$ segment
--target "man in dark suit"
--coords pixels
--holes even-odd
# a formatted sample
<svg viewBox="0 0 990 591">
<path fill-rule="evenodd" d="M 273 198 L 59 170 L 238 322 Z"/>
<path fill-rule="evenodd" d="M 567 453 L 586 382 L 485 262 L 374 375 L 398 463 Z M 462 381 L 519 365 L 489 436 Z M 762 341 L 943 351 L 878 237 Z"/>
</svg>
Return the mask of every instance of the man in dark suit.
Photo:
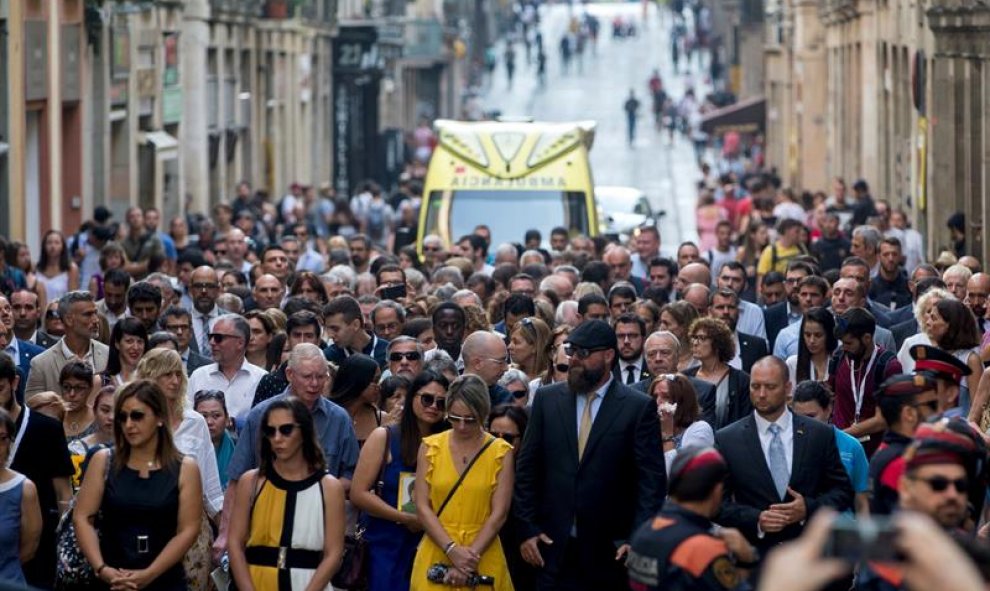
<svg viewBox="0 0 990 591">
<path fill-rule="evenodd" d="M 763 554 L 775 545 L 798 537 L 806 521 L 821 507 L 827 506 L 841 512 L 852 507 L 853 490 L 840 459 L 832 427 L 793 413 L 785 406 L 791 387 L 785 362 L 774 357 L 764 357 L 752 367 L 750 390 L 754 413 L 718 431 L 715 438 L 717 448 L 725 458 L 731 472 L 726 480 L 723 506 L 715 521 L 722 525 L 739 529 Z"/>
<path fill-rule="evenodd" d="M 605 321 L 591 320 L 581 323 L 564 342 L 571 362 L 567 382 L 544 387 L 538 391 L 518 461 L 513 511 L 522 538 L 521 553 L 524 560 L 538 568 L 538 590 L 623 589 L 628 585 L 624 559 L 633 531 L 657 512 L 666 494 L 666 474 L 661 451 L 662 439 L 654 399 L 617 382 L 610 373 L 616 357 L 616 337 Z"/>
<path fill-rule="evenodd" d="M 764 312 L 767 337 L 769 348 L 772 352 L 778 333 L 786 327 L 801 320 L 803 312 L 801 304 L 799 287 L 801 280 L 812 274 L 812 267 L 804 261 L 792 261 L 789 265 L 785 277 L 785 285 L 786 297 L 785 301 L 767 307 Z"/>
<path fill-rule="evenodd" d="M 631 387 L 645 393 L 650 394 L 649 389 L 653 379 L 656 375 L 677 373 L 677 365 L 682 345 L 674 334 L 668 331 L 657 331 L 647 338 L 644 347 L 644 355 L 650 375 Z M 691 383 L 699 401 L 709 399 L 714 400 L 715 396 L 714 385 L 694 377 L 686 376 Z"/>
<path fill-rule="evenodd" d="M 162 313 L 159 323 L 161 329 L 174 335 L 178 342 L 180 355 L 186 367 L 187 376 L 200 367 L 211 364 L 212 360 L 198 353 L 193 347 L 196 341 L 193 337 L 192 316 L 188 309 L 177 306 L 171 306 Z"/>
<path fill-rule="evenodd" d="M 20 379 L 16 393 L 18 402 L 23 403 L 25 386 L 30 373 L 31 361 L 34 357 L 43 353 L 45 349 L 28 341 L 12 338 L 13 332 L 6 326 L 0 323 L 0 348 L 16 362 L 18 375 Z"/>
<path fill-rule="evenodd" d="M 645 323 L 639 316 L 631 312 L 626 312 L 615 319 L 614 326 L 618 347 L 618 361 L 613 368 L 613 376 L 623 384 L 631 386 L 650 377 L 650 373 L 644 355 Z"/>
<path fill-rule="evenodd" d="M 733 332 L 736 339 L 736 359 L 730 361 L 729 365 L 748 373 L 756 361 L 769 354 L 766 340 L 758 336 L 739 332 L 737 330 L 737 324 L 739 316 L 739 295 L 731 289 L 721 287 L 710 296 L 709 316 L 723 320 Z"/>
</svg>

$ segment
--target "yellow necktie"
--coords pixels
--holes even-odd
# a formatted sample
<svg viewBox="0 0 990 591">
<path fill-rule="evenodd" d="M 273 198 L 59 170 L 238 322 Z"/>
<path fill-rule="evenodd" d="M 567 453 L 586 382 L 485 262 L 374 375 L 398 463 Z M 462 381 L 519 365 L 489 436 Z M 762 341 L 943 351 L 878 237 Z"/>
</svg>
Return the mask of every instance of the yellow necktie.
<svg viewBox="0 0 990 591">
<path fill-rule="evenodd" d="M 592 425 L 592 405 L 598 395 L 596 391 L 587 394 L 587 399 L 581 419 L 578 435 L 578 449 L 579 461 L 583 455 L 590 433 Z"/>
</svg>

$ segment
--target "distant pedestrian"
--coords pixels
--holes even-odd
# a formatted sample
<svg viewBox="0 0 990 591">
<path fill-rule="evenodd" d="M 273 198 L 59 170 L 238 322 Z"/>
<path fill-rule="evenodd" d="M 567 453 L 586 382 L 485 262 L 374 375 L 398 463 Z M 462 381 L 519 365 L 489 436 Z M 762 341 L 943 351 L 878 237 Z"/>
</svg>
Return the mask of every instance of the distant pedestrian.
<svg viewBox="0 0 990 591">
<path fill-rule="evenodd" d="M 565 33 L 562 37 L 559 44 L 559 49 L 561 57 L 562 71 L 565 75 L 568 71 L 572 52 L 571 41 L 569 34 Z"/>
<path fill-rule="evenodd" d="M 508 85 L 511 89 L 515 68 L 515 63 L 516 57 L 515 50 L 512 44 L 510 42 L 506 47 L 504 55 Z"/>
<path fill-rule="evenodd" d="M 636 121 L 641 102 L 636 98 L 634 90 L 630 89 L 629 97 L 627 99 L 624 104 L 624 108 L 627 120 L 627 137 L 628 143 L 631 147 L 635 138 L 635 131 Z"/>
<path fill-rule="evenodd" d="M 546 85 L 546 65 L 547 57 L 541 46 L 538 52 L 536 60 L 537 62 L 537 74 L 538 82 L 541 87 Z"/>
</svg>

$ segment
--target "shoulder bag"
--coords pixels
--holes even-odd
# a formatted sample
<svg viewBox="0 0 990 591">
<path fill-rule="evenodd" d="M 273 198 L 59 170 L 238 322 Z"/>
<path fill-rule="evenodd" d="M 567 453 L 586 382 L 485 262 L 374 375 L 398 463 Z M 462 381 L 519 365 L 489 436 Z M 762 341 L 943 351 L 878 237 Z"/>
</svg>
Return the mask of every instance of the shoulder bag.
<svg viewBox="0 0 990 591">
<path fill-rule="evenodd" d="M 79 546 L 73 521 L 73 517 L 76 498 L 71 501 L 70 507 L 60 519 L 56 531 L 56 565 L 55 588 L 61 590 L 76 588 L 87 588 L 96 585 L 97 579 L 92 567 Z M 104 475 L 104 494 L 106 494 L 106 487 L 113 460 L 112 448 L 107 458 L 107 463 Z M 97 515 L 94 525 L 99 536 L 100 513 Z"/>
</svg>

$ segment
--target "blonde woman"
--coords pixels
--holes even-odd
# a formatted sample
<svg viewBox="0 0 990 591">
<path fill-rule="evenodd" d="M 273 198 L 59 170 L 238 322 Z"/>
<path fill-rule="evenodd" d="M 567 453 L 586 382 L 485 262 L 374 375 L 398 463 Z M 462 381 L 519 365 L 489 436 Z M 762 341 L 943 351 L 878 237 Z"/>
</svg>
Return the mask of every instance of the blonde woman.
<svg viewBox="0 0 990 591">
<path fill-rule="evenodd" d="M 540 378 L 550 369 L 552 362 L 552 347 L 553 335 L 548 325 L 540 319 L 533 317 L 528 317 L 518 321 L 511 331 L 508 352 L 514 366 L 524 372 L 527 376 L 529 381 Z"/>
<path fill-rule="evenodd" d="M 156 383 L 165 395 L 167 403 L 167 422 L 171 429 L 175 446 L 182 454 L 193 457 L 200 469 L 200 477 L 202 484 L 204 514 L 201 519 L 200 533 L 191 549 L 184 556 L 183 563 L 189 590 L 208 590 L 211 559 L 212 532 L 209 522 L 210 517 L 218 522 L 223 502 L 223 491 L 219 476 L 216 458 L 208 426 L 202 415 L 186 407 L 187 378 L 181 357 L 176 351 L 165 349 L 152 349 L 142 358 L 137 367 L 137 379 L 146 379 Z"/>
</svg>

